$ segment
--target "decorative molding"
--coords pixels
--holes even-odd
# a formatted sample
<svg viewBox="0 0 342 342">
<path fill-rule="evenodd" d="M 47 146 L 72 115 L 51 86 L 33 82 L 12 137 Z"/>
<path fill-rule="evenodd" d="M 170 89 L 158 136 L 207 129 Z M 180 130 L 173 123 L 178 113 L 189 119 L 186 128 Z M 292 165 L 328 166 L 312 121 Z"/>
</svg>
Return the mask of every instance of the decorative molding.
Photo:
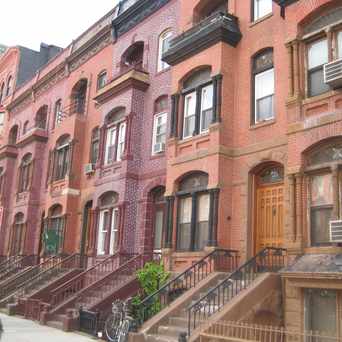
<svg viewBox="0 0 342 342">
<path fill-rule="evenodd" d="M 219 12 L 205 19 L 198 24 L 171 40 L 169 49 L 163 56 L 163 60 L 170 65 L 175 65 L 219 42 L 224 42 L 234 47 L 236 47 L 242 37 L 238 23 L 238 18 L 230 14 L 226 14 Z"/>
</svg>

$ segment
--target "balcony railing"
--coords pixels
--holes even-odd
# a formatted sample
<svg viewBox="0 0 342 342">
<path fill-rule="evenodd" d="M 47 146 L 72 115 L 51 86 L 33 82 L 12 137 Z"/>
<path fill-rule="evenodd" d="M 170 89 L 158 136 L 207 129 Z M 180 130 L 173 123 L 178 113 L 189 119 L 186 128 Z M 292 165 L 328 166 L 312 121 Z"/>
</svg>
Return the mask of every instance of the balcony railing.
<svg viewBox="0 0 342 342">
<path fill-rule="evenodd" d="M 170 47 L 163 55 L 163 60 L 169 64 L 174 65 L 221 41 L 226 43 L 234 47 L 238 44 L 242 37 L 238 23 L 238 18 L 230 14 L 226 13 L 218 12 L 201 21 L 201 22 L 185 32 L 171 40 Z"/>
</svg>

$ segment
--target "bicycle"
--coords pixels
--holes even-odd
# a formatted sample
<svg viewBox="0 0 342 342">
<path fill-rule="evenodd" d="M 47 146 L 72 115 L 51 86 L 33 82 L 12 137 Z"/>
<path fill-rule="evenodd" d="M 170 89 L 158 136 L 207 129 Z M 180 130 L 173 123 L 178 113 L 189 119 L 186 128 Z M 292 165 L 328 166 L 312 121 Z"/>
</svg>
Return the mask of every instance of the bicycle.
<svg viewBox="0 0 342 342">
<path fill-rule="evenodd" d="M 127 340 L 128 334 L 132 325 L 133 319 L 129 314 L 131 300 L 130 299 L 124 302 L 118 300 L 112 303 L 112 314 L 106 319 L 105 326 L 105 331 L 107 339 L 111 342 L 126 342 Z"/>
</svg>

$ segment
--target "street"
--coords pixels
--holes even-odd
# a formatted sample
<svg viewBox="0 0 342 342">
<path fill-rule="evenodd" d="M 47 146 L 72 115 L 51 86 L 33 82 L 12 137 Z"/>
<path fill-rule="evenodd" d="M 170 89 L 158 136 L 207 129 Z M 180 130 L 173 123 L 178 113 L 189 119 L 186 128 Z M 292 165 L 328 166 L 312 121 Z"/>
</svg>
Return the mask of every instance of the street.
<svg viewBox="0 0 342 342">
<path fill-rule="evenodd" d="M 40 325 L 35 322 L 15 317 L 11 317 L 6 315 L 0 314 L 0 318 L 3 324 L 4 332 L 0 342 L 93 342 L 96 340 L 76 333 L 66 333 L 56 329 L 45 326 Z"/>
</svg>

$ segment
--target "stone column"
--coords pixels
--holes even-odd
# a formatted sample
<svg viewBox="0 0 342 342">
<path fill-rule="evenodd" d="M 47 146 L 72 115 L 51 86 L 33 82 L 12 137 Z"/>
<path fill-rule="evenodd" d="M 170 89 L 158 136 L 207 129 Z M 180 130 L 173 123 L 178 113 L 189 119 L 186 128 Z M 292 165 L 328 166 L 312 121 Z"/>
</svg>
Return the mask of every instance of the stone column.
<svg viewBox="0 0 342 342">
<path fill-rule="evenodd" d="M 296 205 L 295 196 L 296 192 L 295 183 L 295 177 L 292 173 L 288 176 L 289 184 L 289 220 L 290 232 L 292 236 L 292 241 L 295 242 L 297 238 L 296 223 Z"/>
<path fill-rule="evenodd" d="M 173 138 L 178 136 L 178 122 L 179 104 L 180 94 L 176 93 L 178 94 L 173 94 L 171 97 L 171 111 L 170 130 L 170 138 Z"/>
<path fill-rule="evenodd" d="M 166 216 L 166 224 L 165 243 L 165 248 L 171 249 L 173 245 L 173 240 L 172 242 L 173 236 L 173 223 L 174 207 L 174 203 L 175 197 L 173 196 L 167 196 L 166 199 L 166 211 L 167 209 Z"/>
<path fill-rule="evenodd" d="M 296 191 L 295 195 L 296 205 L 295 207 L 296 211 L 296 241 L 301 245 L 302 245 L 303 235 L 303 200 L 302 196 L 303 190 L 303 175 L 302 173 L 299 173 L 295 174 L 296 185 L 295 187 Z"/>
<path fill-rule="evenodd" d="M 299 59 L 299 43 L 296 39 L 293 43 L 293 75 L 294 81 L 293 79 L 294 86 L 293 90 L 294 96 L 298 97 L 300 92 L 300 85 Z"/>
<path fill-rule="evenodd" d="M 210 191 L 209 189 L 210 201 L 209 222 L 208 246 L 209 247 L 217 247 L 218 245 L 218 215 L 219 199 L 219 195 L 220 189 L 211 189 Z"/>
<path fill-rule="evenodd" d="M 287 44 L 288 57 L 289 61 L 289 67 L 288 71 L 289 77 L 289 93 L 288 95 L 290 98 L 293 97 L 294 93 L 294 88 L 293 69 L 294 65 L 293 60 L 293 48 L 291 43 L 289 44 Z"/>
</svg>

